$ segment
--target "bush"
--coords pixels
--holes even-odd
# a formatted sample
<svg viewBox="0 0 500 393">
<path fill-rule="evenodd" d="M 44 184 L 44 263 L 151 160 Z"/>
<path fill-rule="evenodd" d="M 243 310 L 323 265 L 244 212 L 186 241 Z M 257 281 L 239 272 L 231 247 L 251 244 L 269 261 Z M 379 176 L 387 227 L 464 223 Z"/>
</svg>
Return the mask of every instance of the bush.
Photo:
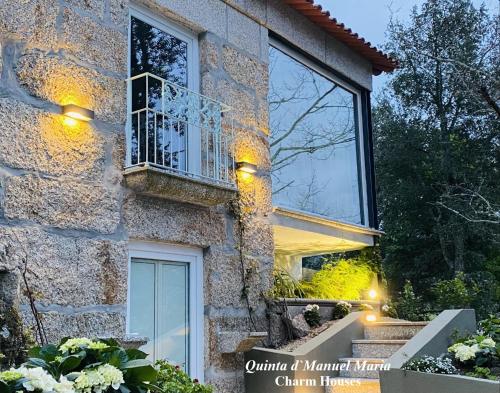
<svg viewBox="0 0 500 393">
<path fill-rule="evenodd" d="M 162 393 L 213 393 L 213 388 L 209 385 L 204 385 L 199 383 L 197 379 L 192 379 L 178 366 L 174 366 L 163 360 L 159 360 L 154 364 L 158 370 L 157 386 L 161 388 Z"/>
<path fill-rule="evenodd" d="M 368 304 L 360 304 L 360 305 L 358 309 L 360 311 L 372 311 L 374 310 L 373 306 L 372 306 Z"/>
<path fill-rule="evenodd" d="M 348 315 L 350 313 L 352 306 L 350 303 L 344 301 L 340 301 L 333 307 L 332 319 L 337 320 L 337 319 L 341 319 Z"/>
<path fill-rule="evenodd" d="M 157 376 L 157 371 L 149 361 L 145 359 L 148 355 L 143 352 L 135 349 L 125 349 L 119 346 L 115 340 L 92 340 L 85 338 L 65 338 L 57 345 L 49 344 L 42 347 L 35 347 L 29 351 L 29 360 L 22 366 L 0 374 L 0 392 L 7 393 L 36 391 L 66 393 L 110 392 L 119 388 L 121 392 L 144 393 L 158 390 L 154 384 Z"/>
<path fill-rule="evenodd" d="M 269 293 L 269 296 L 273 298 L 292 298 L 296 297 L 303 298 L 305 295 L 301 283 L 292 277 L 286 270 L 280 269 L 275 269 L 273 273 L 274 284 L 272 288 Z"/>
<path fill-rule="evenodd" d="M 314 274 L 310 282 L 302 282 L 305 294 L 308 298 L 327 299 L 356 300 L 361 299 L 362 295 L 370 286 L 375 273 L 371 267 L 366 262 L 359 259 L 342 259 L 324 264 L 320 270 Z"/>
<path fill-rule="evenodd" d="M 490 336 L 474 335 L 467 338 L 457 340 L 453 345 L 448 348 L 448 352 L 451 353 L 456 363 L 462 367 L 467 368 L 471 368 L 475 366 L 482 367 L 491 367 L 497 363 L 498 359 L 496 347 L 497 344 Z"/>
<path fill-rule="evenodd" d="M 492 338 L 495 342 L 500 342 L 500 314 L 492 315 L 487 318 L 483 320 L 478 323 L 479 329 L 480 334 L 484 336 L 488 336 Z"/>
<path fill-rule="evenodd" d="M 435 298 L 435 305 L 439 311 L 447 309 L 469 308 L 472 299 L 465 282 L 465 276 L 460 272 L 456 277 L 450 280 L 442 280 L 433 285 L 431 291 Z"/>
<path fill-rule="evenodd" d="M 417 321 L 425 318 L 425 310 L 423 306 L 423 303 L 421 298 L 415 295 L 412 285 L 410 281 L 406 281 L 402 292 L 399 297 L 399 300 L 396 304 L 396 310 L 399 317 L 411 321 Z"/>
<path fill-rule="evenodd" d="M 452 363 L 451 359 L 445 357 L 441 357 L 423 356 L 423 357 L 416 359 L 411 360 L 405 363 L 402 367 L 402 369 L 407 370 L 438 374 L 458 374 L 458 371 Z"/>
<path fill-rule="evenodd" d="M 481 367 L 475 366 L 473 370 L 474 371 L 468 372 L 464 375 L 471 377 L 483 379 L 493 380 L 497 380 L 497 376 L 493 375 L 490 369 L 485 367 Z"/>
<path fill-rule="evenodd" d="M 321 318 L 319 312 L 319 306 L 315 304 L 310 304 L 305 307 L 305 308 L 303 312 L 304 317 L 309 326 L 314 327 L 320 326 L 320 320 Z"/>
<path fill-rule="evenodd" d="M 397 311 L 395 307 L 392 303 L 392 302 L 389 301 L 387 302 L 381 306 L 381 315 L 386 317 L 395 318 L 397 319 L 398 317 Z"/>
</svg>

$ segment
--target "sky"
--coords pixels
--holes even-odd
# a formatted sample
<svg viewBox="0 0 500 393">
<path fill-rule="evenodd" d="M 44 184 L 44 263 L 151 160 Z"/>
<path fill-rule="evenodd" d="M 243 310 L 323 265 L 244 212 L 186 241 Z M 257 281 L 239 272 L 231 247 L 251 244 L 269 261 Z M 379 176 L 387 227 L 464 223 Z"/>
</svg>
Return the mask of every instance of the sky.
<svg viewBox="0 0 500 393">
<path fill-rule="evenodd" d="M 386 32 L 391 16 L 398 20 L 405 21 L 409 19 L 410 12 L 414 5 L 421 5 L 425 0 L 315 0 L 315 3 L 322 5 L 324 10 L 329 10 L 332 16 L 376 46 L 380 48 L 386 39 Z M 375 99 L 390 76 L 384 73 L 381 75 L 374 77 L 373 85 Z M 479 6 L 484 2 L 487 8 L 492 12 L 498 13 L 500 0 L 473 0 L 475 5 Z"/>
</svg>

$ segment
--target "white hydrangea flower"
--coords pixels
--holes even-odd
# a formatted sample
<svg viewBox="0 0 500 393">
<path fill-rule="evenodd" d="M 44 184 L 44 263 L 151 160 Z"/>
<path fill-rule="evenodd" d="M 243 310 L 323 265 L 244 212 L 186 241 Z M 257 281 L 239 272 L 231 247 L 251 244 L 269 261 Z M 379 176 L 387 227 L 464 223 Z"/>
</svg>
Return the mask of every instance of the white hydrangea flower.
<svg viewBox="0 0 500 393">
<path fill-rule="evenodd" d="M 84 346 L 88 347 L 92 342 L 90 339 L 82 337 L 83 338 L 73 338 L 69 339 L 63 344 L 59 347 L 59 351 L 64 353 L 65 352 L 69 352 L 77 350 L 79 347 Z"/>
<path fill-rule="evenodd" d="M 345 306 L 349 308 L 352 308 L 352 304 L 349 303 L 345 301 L 340 301 L 336 304 L 340 305 Z"/>
<path fill-rule="evenodd" d="M 68 380 L 65 376 L 61 376 L 59 381 L 60 382 L 55 385 L 54 391 L 58 393 L 74 393 L 73 382 Z"/>
<path fill-rule="evenodd" d="M 23 375 L 23 377 L 27 379 L 23 384 L 23 386 L 26 390 L 31 392 L 36 390 L 44 392 L 52 392 L 57 384 L 56 380 L 41 367 L 31 368 L 27 368 L 23 366 L 16 370 Z"/>
<path fill-rule="evenodd" d="M 96 393 L 100 393 L 107 388 L 103 375 L 96 370 L 86 370 L 81 372 L 79 376 L 76 378 L 74 386 L 76 392 L 85 393 L 91 393 L 92 391 Z"/>
<path fill-rule="evenodd" d="M 478 345 L 482 348 L 494 348 L 496 347 L 496 343 L 492 338 L 488 337 L 489 338 L 486 338 Z"/>
<path fill-rule="evenodd" d="M 477 344 L 470 347 L 466 345 L 463 345 L 459 347 L 455 350 L 455 356 L 462 362 L 464 362 L 475 358 L 475 353 L 479 350 L 479 346 Z"/>
<path fill-rule="evenodd" d="M 104 377 L 105 382 L 107 386 L 111 385 L 116 391 L 123 382 L 124 384 L 123 373 L 119 369 L 109 364 L 105 364 L 100 366 L 99 366 L 97 371 Z"/>
<path fill-rule="evenodd" d="M 382 306 L 382 311 L 387 312 L 391 309 L 390 308 L 389 305 L 385 304 Z"/>
</svg>

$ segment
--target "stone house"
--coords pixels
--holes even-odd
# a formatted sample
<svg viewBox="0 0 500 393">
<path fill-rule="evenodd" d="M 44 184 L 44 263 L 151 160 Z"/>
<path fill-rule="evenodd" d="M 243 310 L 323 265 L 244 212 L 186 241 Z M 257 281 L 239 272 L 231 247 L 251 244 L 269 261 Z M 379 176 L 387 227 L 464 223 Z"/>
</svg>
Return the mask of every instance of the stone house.
<svg viewBox="0 0 500 393">
<path fill-rule="evenodd" d="M 33 324 L 24 277 L 34 297 L 49 342 L 65 336 L 147 336 L 150 340 L 145 348 L 153 358 L 166 358 L 183 366 L 191 375 L 214 385 L 218 393 L 243 391 L 242 354 L 238 345 L 253 333 L 268 330 L 264 294 L 270 289 L 275 264 L 301 277 L 301 257 L 370 246 L 377 235 L 370 114 L 371 76 L 395 69 L 396 63 L 325 13 L 310 0 L 21 0 L 3 0 L 0 4 L 0 287 L 3 302 L 18 306 L 25 324 Z"/>
</svg>

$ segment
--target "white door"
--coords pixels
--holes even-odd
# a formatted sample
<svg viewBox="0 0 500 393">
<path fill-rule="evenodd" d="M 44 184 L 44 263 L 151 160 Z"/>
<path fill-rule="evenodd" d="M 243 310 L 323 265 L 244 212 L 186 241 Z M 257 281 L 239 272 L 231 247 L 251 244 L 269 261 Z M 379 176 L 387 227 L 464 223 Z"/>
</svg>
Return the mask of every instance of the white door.
<svg viewBox="0 0 500 393">
<path fill-rule="evenodd" d="M 148 337 L 150 341 L 141 349 L 150 355 L 151 360 L 165 359 L 171 363 L 180 366 L 194 377 L 202 379 L 202 322 L 203 318 L 202 281 L 202 260 L 201 250 L 195 248 L 175 246 L 151 242 L 132 242 L 130 248 L 128 320 L 128 333 Z"/>
</svg>

